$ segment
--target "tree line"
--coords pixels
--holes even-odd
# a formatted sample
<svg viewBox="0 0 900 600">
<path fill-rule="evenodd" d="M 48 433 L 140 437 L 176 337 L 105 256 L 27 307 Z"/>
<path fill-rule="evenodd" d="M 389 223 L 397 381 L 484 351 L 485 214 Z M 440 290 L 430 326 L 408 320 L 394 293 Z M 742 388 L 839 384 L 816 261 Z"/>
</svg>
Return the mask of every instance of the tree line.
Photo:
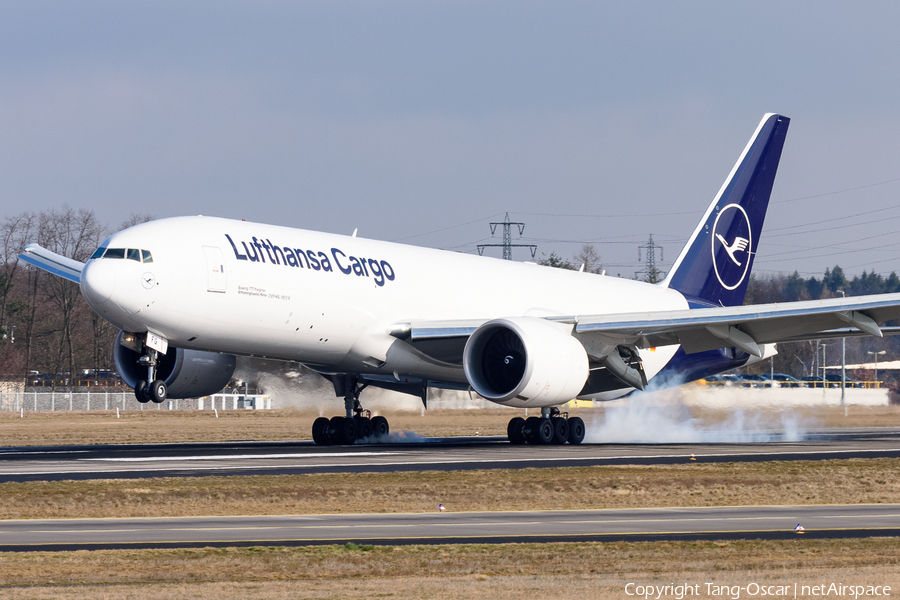
<svg viewBox="0 0 900 600">
<path fill-rule="evenodd" d="M 0 224 L 0 375 L 22 377 L 34 372 L 61 375 L 60 379 L 73 379 L 84 370 L 115 369 L 112 354 L 114 340 L 118 330 L 94 313 L 86 304 L 77 284 L 32 267 L 16 258 L 27 244 L 36 243 L 56 253 L 84 262 L 113 230 L 101 221 L 94 211 L 64 207 L 39 212 L 27 211 L 7 217 Z M 149 220 L 149 215 L 133 214 L 117 230 Z"/>
</svg>

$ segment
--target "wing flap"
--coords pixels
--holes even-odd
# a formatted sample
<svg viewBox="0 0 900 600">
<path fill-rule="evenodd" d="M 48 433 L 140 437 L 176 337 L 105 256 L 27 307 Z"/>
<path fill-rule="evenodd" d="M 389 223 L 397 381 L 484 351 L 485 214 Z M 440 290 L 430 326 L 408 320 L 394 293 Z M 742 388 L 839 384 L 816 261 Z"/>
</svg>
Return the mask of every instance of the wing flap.
<svg viewBox="0 0 900 600">
<path fill-rule="evenodd" d="M 36 244 L 30 244 L 24 247 L 23 251 L 18 257 L 20 260 L 56 275 L 80 284 L 80 279 L 81 273 L 85 264 L 75 260 L 55 253 L 44 248 Z"/>
</svg>

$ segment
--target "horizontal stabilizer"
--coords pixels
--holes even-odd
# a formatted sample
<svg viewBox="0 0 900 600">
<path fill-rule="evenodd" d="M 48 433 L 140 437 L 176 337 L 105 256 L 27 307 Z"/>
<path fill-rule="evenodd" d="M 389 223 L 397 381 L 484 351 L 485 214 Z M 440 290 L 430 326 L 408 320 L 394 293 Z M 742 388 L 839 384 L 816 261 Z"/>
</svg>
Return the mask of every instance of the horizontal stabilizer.
<svg viewBox="0 0 900 600">
<path fill-rule="evenodd" d="M 23 261 L 53 274 L 80 284 L 81 271 L 84 267 L 84 263 L 63 256 L 50 251 L 36 244 L 28 244 L 18 258 Z"/>
</svg>

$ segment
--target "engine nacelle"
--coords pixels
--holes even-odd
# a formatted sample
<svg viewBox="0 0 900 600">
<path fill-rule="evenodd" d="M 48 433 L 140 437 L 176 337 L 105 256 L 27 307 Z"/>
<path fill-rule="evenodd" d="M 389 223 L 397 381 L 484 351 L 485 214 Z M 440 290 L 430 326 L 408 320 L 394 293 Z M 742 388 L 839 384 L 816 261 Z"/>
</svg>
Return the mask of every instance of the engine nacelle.
<svg viewBox="0 0 900 600">
<path fill-rule="evenodd" d="M 589 373 L 589 360 L 583 345 L 571 335 L 572 326 L 530 317 L 512 317 L 492 320 L 480 326 L 468 339 L 463 356 L 463 365 L 468 382 L 478 394 L 496 403 L 518 407 L 556 406 L 576 397 L 583 389 Z"/>
<path fill-rule="evenodd" d="M 223 389 L 231 379 L 235 369 L 236 358 L 232 355 L 176 348 L 170 346 L 166 354 L 157 355 L 156 378 L 164 381 L 168 389 L 167 397 L 173 399 L 201 397 L 216 393 Z M 124 332 L 120 332 L 116 339 L 114 354 L 115 363 L 120 376 L 125 383 L 133 388 L 139 380 L 146 378 L 146 367 L 136 364 L 141 354 L 120 344 Z"/>
</svg>

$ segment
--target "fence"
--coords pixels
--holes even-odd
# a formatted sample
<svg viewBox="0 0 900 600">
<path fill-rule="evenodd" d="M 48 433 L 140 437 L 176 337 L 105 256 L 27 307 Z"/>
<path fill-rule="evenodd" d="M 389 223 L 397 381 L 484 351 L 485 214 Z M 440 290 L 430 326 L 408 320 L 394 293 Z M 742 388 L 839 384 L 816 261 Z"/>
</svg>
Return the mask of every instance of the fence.
<svg viewBox="0 0 900 600">
<path fill-rule="evenodd" d="M 171 400 L 158 404 L 154 403 L 138 403 L 132 391 L 113 391 L 98 389 L 98 391 L 73 392 L 52 390 L 44 391 L 32 391 L 0 392 L 0 411 L 62 411 L 123 410 L 209 410 L 272 409 L 272 397 L 260 395 L 228 394 L 217 394 L 209 397 Z"/>
</svg>

